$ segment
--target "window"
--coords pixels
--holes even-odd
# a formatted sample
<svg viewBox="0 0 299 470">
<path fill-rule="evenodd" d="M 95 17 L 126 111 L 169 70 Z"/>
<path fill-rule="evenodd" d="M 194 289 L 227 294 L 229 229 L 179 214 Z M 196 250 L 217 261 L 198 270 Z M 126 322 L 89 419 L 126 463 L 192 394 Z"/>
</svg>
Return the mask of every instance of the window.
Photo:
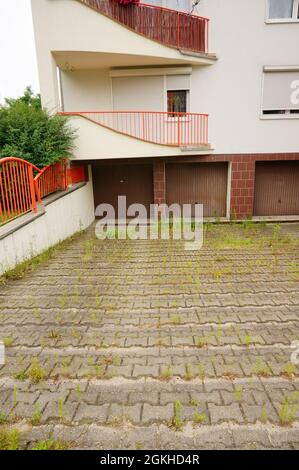
<svg viewBox="0 0 299 470">
<path fill-rule="evenodd" d="M 299 15 L 299 0 L 268 0 L 269 4 L 269 19 L 277 20 L 282 19 L 298 19 Z"/>
<path fill-rule="evenodd" d="M 294 116 L 298 115 L 299 109 L 299 70 L 297 71 L 281 71 L 283 72 L 272 71 L 264 73 L 263 106 L 262 111 L 264 116 L 290 116 L 290 115 Z"/>
<path fill-rule="evenodd" d="M 167 109 L 168 113 L 186 113 L 187 111 L 187 90 L 170 90 L 172 91 L 167 91 Z"/>
</svg>

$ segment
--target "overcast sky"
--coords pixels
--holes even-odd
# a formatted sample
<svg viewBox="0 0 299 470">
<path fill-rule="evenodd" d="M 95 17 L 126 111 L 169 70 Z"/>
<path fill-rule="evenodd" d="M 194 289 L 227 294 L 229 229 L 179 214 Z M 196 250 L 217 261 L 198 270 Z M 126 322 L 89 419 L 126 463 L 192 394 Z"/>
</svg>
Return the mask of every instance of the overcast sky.
<svg viewBox="0 0 299 470">
<path fill-rule="evenodd" d="M 0 0 L 0 101 L 5 97 L 17 97 L 21 95 L 27 85 L 31 85 L 35 92 L 39 92 L 38 75 L 37 70 L 33 29 L 30 0 Z"/>
</svg>

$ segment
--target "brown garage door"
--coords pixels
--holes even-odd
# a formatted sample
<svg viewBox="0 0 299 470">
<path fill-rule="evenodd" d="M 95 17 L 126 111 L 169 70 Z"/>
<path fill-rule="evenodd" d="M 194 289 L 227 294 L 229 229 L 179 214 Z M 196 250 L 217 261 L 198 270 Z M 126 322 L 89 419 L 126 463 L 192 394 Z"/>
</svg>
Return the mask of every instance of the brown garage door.
<svg viewBox="0 0 299 470">
<path fill-rule="evenodd" d="M 118 195 L 125 195 L 127 198 L 127 207 L 134 203 L 142 203 L 149 209 L 150 204 L 153 203 L 153 170 L 152 165 L 121 165 L 116 164 L 112 165 L 93 165 L 93 177 L 94 193 L 95 207 L 102 203 L 107 203 L 112 204 L 115 209 L 117 209 Z"/>
<path fill-rule="evenodd" d="M 299 161 L 289 162 L 291 161 L 280 161 L 278 162 L 256 162 L 254 206 L 254 215 L 259 216 L 299 215 Z"/>
<path fill-rule="evenodd" d="M 167 204 L 177 203 L 181 204 L 192 203 L 200 203 L 204 205 L 204 217 L 226 217 L 227 183 L 227 163 L 186 163 L 184 164 L 168 164 L 166 167 L 166 180 Z"/>
</svg>

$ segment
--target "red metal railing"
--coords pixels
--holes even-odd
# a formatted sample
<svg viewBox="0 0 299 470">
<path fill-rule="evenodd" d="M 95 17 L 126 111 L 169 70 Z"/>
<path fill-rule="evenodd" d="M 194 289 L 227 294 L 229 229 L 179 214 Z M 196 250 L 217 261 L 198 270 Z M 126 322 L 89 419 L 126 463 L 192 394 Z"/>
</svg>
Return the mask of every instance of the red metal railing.
<svg viewBox="0 0 299 470">
<path fill-rule="evenodd" d="M 26 213 L 30 211 L 36 211 L 37 209 L 34 181 L 34 172 L 39 172 L 40 170 L 35 166 L 30 163 L 18 158 L 12 157 L 8 157 L 0 160 L 0 225 L 18 216 Z"/>
<path fill-rule="evenodd" d="M 26 161 L 16 157 L 7 157 L 0 160 L 0 226 L 9 221 L 19 216 L 27 213 L 31 211 L 37 212 L 37 202 L 40 203 L 41 199 L 52 193 L 61 190 L 66 190 L 68 186 L 67 169 L 67 161 L 63 160 L 59 162 L 46 167 L 41 170 L 34 165 Z M 83 175 L 82 168 L 78 167 L 82 173 L 76 172 L 76 181 L 71 181 L 71 184 L 81 181 L 85 181 L 85 175 Z"/>
<path fill-rule="evenodd" d="M 162 145 L 173 146 L 177 146 L 208 145 L 208 115 L 206 114 L 167 112 L 122 111 L 102 111 L 98 112 L 64 112 L 63 115 L 80 116 L 85 118 L 102 126 L 123 134 L 148 142 Z"/>
<path fill-rule="evenodd" d="M 67 175 L 67 162 L 64 160 L 61 161 L 43 168 L 35 178 L 35 186 L 38 197 L 39 202 L 48 195 L 60 190 L 66 190 L 68 186 Z"/>
<path fill-rule="evenodd" d="M 85 169 L 83 165 L 78 165 L 80 166 L 73 166 L 67 169 L 67 176 L 68 184 L 71 185 L 86 181 Z"/>
<path fill-rule="evenodd" d="M 148 38 L 162 43 L 162 44 L 182 50 L 193 51 L 199 53 L 208 53 L 208 31 L 209 19 L 174 10 L 153 5 L 143 4 L 133 4 L 124 6 L 114 1 L 104 0 L 78 0 L 81 2 L 140 34 L 144 35 Z"/>
</svg>

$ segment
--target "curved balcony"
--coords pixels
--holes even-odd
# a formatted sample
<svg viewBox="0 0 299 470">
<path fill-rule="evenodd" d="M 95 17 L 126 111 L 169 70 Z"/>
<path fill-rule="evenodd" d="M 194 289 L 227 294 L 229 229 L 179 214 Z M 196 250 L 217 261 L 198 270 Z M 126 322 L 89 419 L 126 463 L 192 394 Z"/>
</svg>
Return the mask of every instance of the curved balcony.
<svg viewBox="0 0 299 470">
<path fill-rule="evenodd" d="M 183 51 L 204 54 L 208 54 L 208 31 L 209 19 L 162 7 L 140 3 L 124 6 L 112 0 L 78 0 L 82 3 L 138 33 L 162 44 Z"/>
<path fill-rule="evenodd" d="M 65 112 L 61 115 L 82 117 L 105 128 L 109 129 L 121 134 L 146 142 L 163 146 L 178 147 L 194 147 L 204 149 L 210 148 L 208 141 L 208 115 L 195 113 L 159 112 L 135 111 L 104 111 L 92 112 Z"/>
</svg>

